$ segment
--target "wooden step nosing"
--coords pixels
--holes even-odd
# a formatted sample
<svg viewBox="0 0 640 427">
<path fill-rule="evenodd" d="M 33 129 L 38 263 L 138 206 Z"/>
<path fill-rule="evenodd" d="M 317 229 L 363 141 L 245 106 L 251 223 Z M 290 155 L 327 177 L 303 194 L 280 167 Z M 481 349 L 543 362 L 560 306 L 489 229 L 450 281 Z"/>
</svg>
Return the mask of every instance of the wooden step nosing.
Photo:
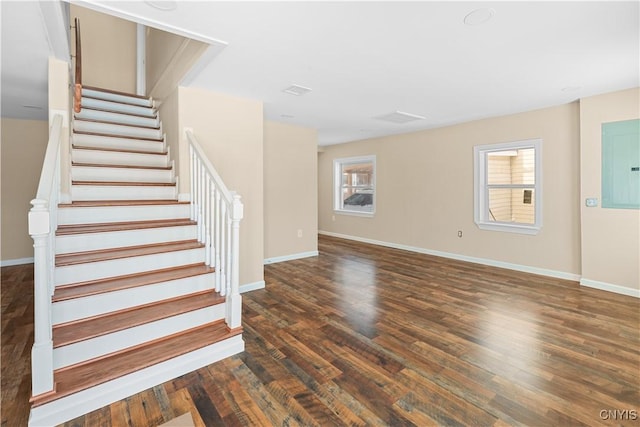
<svg viewBox="0 0 640 427">
<path fill-rule="evenodd" d="M 211 295 L 211 298 L 194 307 L 180 308 L 174 311 L 166 311 L 153 317 L 143 317 L 133 321 L 125 327 L 124 325 L 81 336 L 77 335 L 75 339 L 67 341 L 63 343 L 56 343 L 54 337 L 54 349 L 81 342 L 127 329 L 151 323 L 160 320 L 167 319 L 172 317 L 221 304 L 227 299 L 213 290 L 209 289 L 149 303 L 116 311 L 54 325 L 52 328 L 55 336 L 55 331 L 66 327 L 82 325 L 99 320 L 108 320 L 135 311 L 144 311 L 152 307 L 173 304 L 178 305 L 182 301 L 196 297 L 201 299 Z"/>
<path fill-rule="evenodd" d="M 113 104 L 119 104 L 128 107 L 134 107 L 143 109 L 152 110 L 156 108 L 152 104 L 148 105 L 142 105 L 137 103 L 117 100 L 107 99 L 86 94 L 82 94 L 81 97 L 81 106 L 80 104 L 81 109 L 86 108 L 82 103 L 82 98 L 95 101 L 107 102 Z"/>
<path fill-rule="evenodd" d="M 157 138 L 136 136 L 115 134 L 99 132 L 94 132 L 78 130 L 73 129 L 73 133 L 75 134 L 93 136 L 109 138 L 115 138 L 135 140 L 142 141 L 146 141 L 164 143 L 164 138 Z"/>
<path fill-rule="evenodd" d="M 78 121 L 85 122 L 101 124 L 117 126 L 121 126 L 131 128 L 136 128 L 144 130 L 154 130 L 158 131 L 162 128 L 159 126 L 153 126 L 137 124 L 133 124 L 117 122 L 106 120 L 85 118 L 81 117 L 74 116 L 74 121 Z"/>
<path fill-rule="evenodd" d="M 101 92 L 111 94 L 124 96 L 134 98 L 145 100 L 152 102 L 150 97 L 143 95 L 114 90 L 112 89 L 102 88 L 94 86 L 82 85 L 82 89 L 85 89 L 97 92 Z"/>
<path fill-rule="evenodd" d="M 57 255 L 55 261 L 55 267 L 66 267 L 76 265 L 108 261 L 126 258 L 140 257 L 172 252 L 176 252 L 201 249 L 204 248 L 204 244 L 200 243 L 195 239 L 187 240 L 172 242 L 168 242 L 113 248 Z M 74 260 L 72 258 L 83 256 L 91 256 L 94 255 L 104 255 L 104 256 L 89 260 L 80 259 Z M 125 253 L 137 250 L 143 251 L 146 249 L 154 249 L 148 253 L 135 254 Z M 65 260 L 65 258 L 71 258 L 72 260 Z"/>
<path fill-rule="evenodd" d="M 156 112 L 149 115 L 142 114 L 115 110 L 95 107 L 91 107 L 83 106 L 82 109 L 100 112 L 115 114 L 140 118 L 157 120 L 158 116 Z M 145 106 L 141 108 L 146 108 Z"/>
<path fill-rule="evenodd" d="M 204 263 L 199 263 L 182 266 L 181 268 L 173 267 L 123 275 L 61 285 L 56 286 L 56 290 L 78 290 L 76 294 L 61 297 L 54 292 L 52 299 L 53 303 L 71 300 L 88 296 L 99 295 L 105 293 L 168 282 L 185 279 L 198 276 L 215 273 L 215 269 L 204 265 Z M 85 289 L 94 285 L 107 284 L 110 282 L 116 282 L 134 278 L 139 278 L 140 280 L 127 284 L 116 285 L 107 289 L 91 291 Z M 159 274 L 180 269 L 180 274 L 174 277 L 169 278 L 153 277 Z M 197 267 L 198 271 L 191 271 Z"/>
<path fill-rule="evenodd" d="M 60 373 L 85 365 L 100 361 L 101 360 L 118 356 L 124 353 L 133 352 L 145 347 L 150 347 L 161 342 L 173 339 L 173 338 L 194 332 L 201 329 L 205 329 L 209 327 L 218 326 L 225 323 L 224 319 L 220 319 L 203 325 L 202 325 L 152 340 L 114 352 L 110 353 L 91 359 L 72 365 L 57 369 L 54 371 L 54 375 Z M 159 363 L 161 362 L 155 362 L 147 366 Z M 176 356 L 173 356 L 163 360 L 167 360 Z M 139 366 L 137 369 L 141 369 Z"/>
<path fill-rule="evenodd" d="M 129 186 L 132 187 L 175 187 L 177 183 L 149 182 L 143 182 L 133 181 L 129 182 L 125 181 L 72 181 L 71 184 L 78 186 L 102 186 L 125 187 Z"/>
<path fill-rule="evenodd" d="M 131 154 L 150 155 L 154 155 L 167 156 L 169 152 L 158 152 L 138 150 L 130 150 L 114 148 L 100 147 L 91 147 L 76 145 L 72 145 L 72 149 L 78 150 L 93 151 L 109 152 Z"/>
<path fill-rule="evenodd" d="M 108 232 L 116 232 L 123 231 L 123 232 L 161 228 L 192 226 L 196 226 L 197 222 L 187 218 L 179 218 L 175 219 L 165 219 L 137 221 L 126 221 L 106 223 L 102 223 L 70 224 L 60 225 L 56 231 L 56 236 L 66 236 L 82 234 L 90 234 Z M 86 231 L 87 228 L 94 229 Z"/>
<path fill-rule="evenodd" d="M 153 351 L 155 346 L 158 346 L 167 341 L 174 340 L 186 335 L 199 334 L 205 335 L 208 339 L 191 340 L 189 347 L 173 346 L 176 351 L 168 352 L 155 351 L 157 358 L 147 360 L 100 378 L 92 377 L 90 381 L 80 384 L 76 388 L 57 392 L 54 396 L 50 395 L 41 399 L 33 399 L 33 408 L 97 386 L 129 375 L 137 371 L 149 368 L 209 346 L 224 342 L 241 334 L 243 328 L 227 329 L 223 319 L 212 322 L 153 340 L 115 352 L 55 370 L 54 381 L 57 376 L 63 375 L 68 371 L 108 359 L 132 354 L 146 348 Z"/>
<path fill-rule="evenodd" d="M 86 163 L 72 162 L 71 165 L 73 167 L 98 168 L 128 169 L 156 170 L 161 171 L 170 171 L 173 169 L 172 166 L 150 166 L 128 165 L 102 164 L 90 163 Z"/>
<path fill-rule="evenodd" d="M 89 201 L 76 201 L 69 203 L 62 203 L 58 204 L 58 208 L 103 208 L 114 207 L 137 206 L 165 206 L 186 205 L 190 205 L 190 201 L 182 201 L 171 199 L 160 199 L 158 200 L 111 200 Z"/>
</svg>

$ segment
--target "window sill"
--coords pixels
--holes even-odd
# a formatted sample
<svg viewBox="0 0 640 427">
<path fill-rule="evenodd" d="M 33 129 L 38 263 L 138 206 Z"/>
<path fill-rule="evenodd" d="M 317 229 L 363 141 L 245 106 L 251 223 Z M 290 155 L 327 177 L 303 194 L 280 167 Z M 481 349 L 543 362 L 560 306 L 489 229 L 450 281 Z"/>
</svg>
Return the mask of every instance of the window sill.
<svg viewBox="0 0 640 427">
<path fill-rule="evenodd" d="M 538 234 L 541 228 L 541 226 L 518 224 L 486 222 L 476 222 L 477 226 L 481 229 L 491 231 L 507 232 L 519 234 L 534 235 Z"/>
<path fill-rule="evenodd" d="M 333 210 L 334 214 L 352 216 L 362 217 L 369 218 L 373 218 L 375 213 L 376 212 L 370 212 L 372 213 L 366 212 L 355 211 L 341 210 Z"/>
</svg>

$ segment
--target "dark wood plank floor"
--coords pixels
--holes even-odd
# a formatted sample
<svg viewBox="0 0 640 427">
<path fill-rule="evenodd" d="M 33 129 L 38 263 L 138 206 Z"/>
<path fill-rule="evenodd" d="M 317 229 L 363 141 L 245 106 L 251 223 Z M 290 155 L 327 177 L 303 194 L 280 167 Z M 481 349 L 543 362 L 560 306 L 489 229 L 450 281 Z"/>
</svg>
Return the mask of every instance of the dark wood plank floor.
<svg viewBox="0 0 640 427">
<path fill-rule="evenodd" d="M 190 411 L 197 426 L 337 426 L 341 425 L 408 426 L 524 425 L 529 426 L 640 425 L 640 300 L 581 287 L 576 283 L 320 236 L 320 256 L 265 266 L 266 288 L 243 295 L 245 352 L 118 402 L 70 422 L 64 426 L 155 426 Z M 30 382 L 28 361 L 32 338 L 32 275 L 29 267 L 2 268 L 2 426 L 24 426 L 27 419 Z"/>
</svg>

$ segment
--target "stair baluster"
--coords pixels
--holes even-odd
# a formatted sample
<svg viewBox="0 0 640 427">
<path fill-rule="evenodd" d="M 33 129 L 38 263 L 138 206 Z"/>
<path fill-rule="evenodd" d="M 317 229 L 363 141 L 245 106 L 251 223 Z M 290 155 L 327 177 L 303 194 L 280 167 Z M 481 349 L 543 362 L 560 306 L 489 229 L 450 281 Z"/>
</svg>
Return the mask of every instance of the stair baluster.
<svg viewBox="0 0 640 427">
<path fill-rule="evenodd" d="M 205 244 L 207 253 L 206 261 L 208 265 L 215 267 L 216 289 L 221 295 L 229 298 L 227 309 L 227 321 L 230 329 L 241 326 L 240 311 L 241 297 L 239 293 L 239 223 L 243 216 L 243 205 L 238 194 L 229 191 L 198 143 L 191 129 L 185 129 L 186 139 L 189 145 L 191 176 L 191 186 L 190 193 L 192 208 L 192 216 L 197 219 L 199 226 L 199 241 Z"/>
</svg>

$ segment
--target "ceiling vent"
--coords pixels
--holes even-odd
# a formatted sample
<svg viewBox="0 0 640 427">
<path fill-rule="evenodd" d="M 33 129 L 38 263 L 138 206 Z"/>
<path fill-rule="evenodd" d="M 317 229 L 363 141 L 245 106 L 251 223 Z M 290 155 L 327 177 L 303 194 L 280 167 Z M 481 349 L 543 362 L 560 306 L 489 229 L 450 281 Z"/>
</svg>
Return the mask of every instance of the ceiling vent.
<svg viewBox="0 0 640 427">
<path fill-rule="evenodd" d="M 379 120 L 386 121 L 394 123 L 401 124 L 407 123 L 412 121 L 423 120 L 425 119 L 425 117 L 409 113 L 399 111 L 395 111 L 395 112 L 375 117 L 374 118 Z"/>
<path fill-rule="evenodd" d="M 294 84 L 287 88 L 283 89 L 283 92 L 293 95 L 298 96 L 300 96 L 312 91 L 312 89 Z"/>
</svg>

